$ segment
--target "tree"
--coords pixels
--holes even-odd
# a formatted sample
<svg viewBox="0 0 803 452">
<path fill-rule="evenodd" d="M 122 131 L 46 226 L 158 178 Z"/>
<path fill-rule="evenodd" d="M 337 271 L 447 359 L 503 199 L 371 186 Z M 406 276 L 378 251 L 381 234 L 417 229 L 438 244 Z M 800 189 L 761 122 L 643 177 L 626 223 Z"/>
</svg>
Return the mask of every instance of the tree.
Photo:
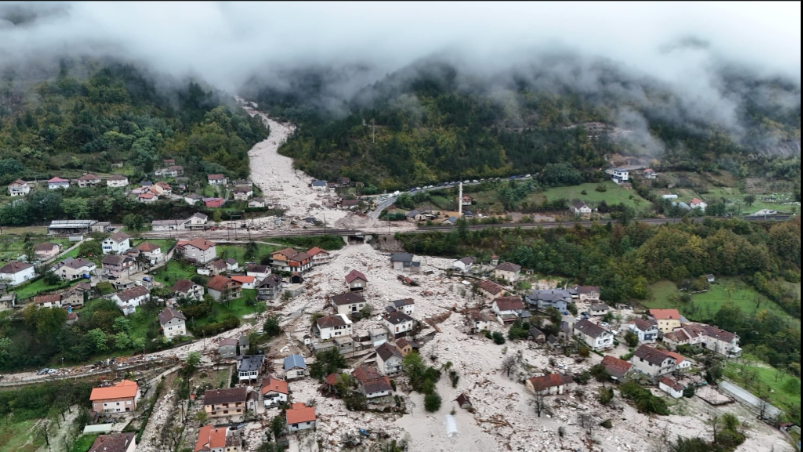
<svg viewBox="0 0 803 452">
<path fill-rule="evenodd" d="M 639 341 L 638 335 L 632 330 L 628 330 L 625 334 L 624 339 L 626 343 L 629 347 L 635 347 L 638 345 Z"/>
<path fill-rule="evenodd" d="M 504 344 L 506 341 L 504 335 L 500 332 L 493 332 L 492 335 L 493 340 L 495 344 L 500 345 Z"/>
<path fill-rule="evenodd" d="M 441 397 L 435 392 L 426 395 L 424 401 L 426 411 L 431 412 L 438 411 L 441 405 L 442 401 Z"/>
<path fill-rule="evenodd" d="M 278 440 L 283 434 L 285 430 L 286 426 L 286 419 L 280 415 L 273 418 L 271 422 L 271 431 L 275 440 L 279 441 Z"/>
<path fill-rule="evenodd" d="M 611 376 L 605 367 L 601 364 L 597 364 L 593 366 L 589 369 L 590 375 L 594 377 L 598 381 L 603 383 L 609 381 Z"/>
<path fill-rule="evenodd" d="M 258 245 L 254 242 L 253 241 L 246 244 L 243 257 L 247 260 L 253 260 L 256 256 L 258 252 Z"/>
<path fill-rule="evenodd" d="M 543 412 L 547 410 L 547 407 L 545 399 L 545 391 L 540 391 L 536 390 L 533 394 L 533 396 L 530 402 L 534 409 L 539 418 Z"/>
<path fill-rule="evenodd" d="M 756 199 L 755 195 L 751 194 L 748 194 L 743 197 L 744 201 L 748 206 L 752 206 Z"/>
<path fill-rule="evenodd" d="M 122 222 L 126 229 L 130 231 L 138 231 L 142 229 L 144 223 L 144 219 L 142 215 L 138 214 L 128 214 L 124 216 Z"/>
<path fill-rule="evenodd" d="M 87 240 L 82 242 L 78 249 L 78 256 L 83 257 L 102 256 L 102 249 L 100 241 L 96 240 Z"/>
<path fill-rule="evenodd" d="M 502 367 L 505 372 L 506 372 L 506 376 L 509 378 L 510 377 L 510 373 L 512 372 L 516 365 L 516 358 L 512 355 L 503 359 L 502 363 Z"/>
<path fill-rule="evenodd" d="M 598 387 L 598 394 L 597 399 L 601 405 L 606 405 L 612 401 L 614 397 L 614 392 L 612 388 Z"/>
<path fill-rule="evenodd" d="M 591 414 L 587 413 L 581 413 L 578 417 L 578 425 L 585 430 L 587 435 L 589 436 L 593 433 L 593 429 L 596 427 L 597 423 L 595 418 Z"/>
<path fill-rule="evenodd" d="M 275 315 L 269 315 L 266 319 L 263 328 L 263 332 L 270 338 L 278 336 L 282 331 L 281 326 L 280 328 L 278 317 Z"/>
</svg>

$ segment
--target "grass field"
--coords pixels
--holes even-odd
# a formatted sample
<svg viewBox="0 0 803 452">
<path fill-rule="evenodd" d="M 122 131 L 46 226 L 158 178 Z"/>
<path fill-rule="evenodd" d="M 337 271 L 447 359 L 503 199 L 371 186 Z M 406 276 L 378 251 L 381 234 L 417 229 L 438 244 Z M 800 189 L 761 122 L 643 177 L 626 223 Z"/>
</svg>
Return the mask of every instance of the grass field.
<svg viewBox="0 0 803 452">
<path fill-rule="evenodd" d="M 217 245 L 217 251 L 218 257 L 225 259 L 232 258 L 236 259 L 241 266 L 245 264 L 246 259 L 244 258 L 245 248 L 244 246 L 234 245 Z M 262 244 L 258 244 L 258 249 L 257 254 L 254 258 L 254 261 L 258 261 L 260 257 L 261 257 L 281 248 L 274 246 Z"/>
<path fill-rule="evenodd" d="M 87 452 L 92 445 L 99 434 L 86 434 L 77 438 L 72 448 L 69 452 Z"/>
<path fill-rule="evenodd" d="M 230 317 L 235 317 L 242 318 L 242 316 L 256 312 L 264 306 L 264 303 L 258 301 L 252 306 L 248 306 L 245 301 L 247 297 L 256 298 L 256 290 L 252 289 L 246 289 L 242 291 L 243 297 L 232 300 L 230 303 L 214 303 L 210 314 L 201 319 L 195 320 L 195 325 L 202 326 L 211 323 L 216 323 Z"/>
<path fill-rule="evenodd" d="M 611 181 L 606 181 L 600 184 L 594 183 L 587 183 L 574 186 L 549 188 L 542 193 L 531 194 L 527 200 L 530 201 L 531 199 L 540 203 L 544 198 L 549 201 L 557 199 L 565 199 L 570 202 L 576 199 L 596 205 L 604 200 L 609 205 L 622 203 L 638 210 L 648 208 L 651 204 L 639 196 L 635 190 L 623 188 Z M 608 189 L 604 192 L 599 192 L 595 190 L 598 185 L 603 185 Z M 587 191 L 585 195 L 581 194 L 583 190 Z"/>
<path fill-rule="evenodd" d="M 166 253 L 175 242 L 175 240 L 169 239 L 147 239 L 149 240 L 141 239 L 132 239 L 131 244 L 132 247 L 136 247 L 142 243 L 147 242 L 152 243 L 161 247 L 162 253 Z"/>
<path fill-rule="evenodd" d="M 55 285 L 48 285 L 44 282 L 44 278 L 40 278 L 32 283 L 25 286 L 18 290 L 14 290 L 16 293 L 18 298 L 27 298 L 49 290 L 53 290 L 61 287 L 61 284 Z M 76 284 L 83 279 L 73 280 L 70 285 Z"/>
<path fill-rule="evenodd" d="M 692 295 L 692 301 L 688 304 L 684 304 L 678 300 L 681 293 L 673 282 L 667 281 L 660 281 L 651 285 L 651 296 L 641 303 L 648 308 L 677 308 L 681 314 L 694 321 L 701 321 L 710 320 L 723 304 L 729 302 L 733 303 L 749 316 L 760 310 L 766 309 L 800 325 L 798 321 L 787 314 L 776 304 L 757 292 L 751 287 L 737 278 L 719 278 L 716 283 L 711 285 L 707 293 L 696 294 Z M 760 305 L 756 305 L 756 299 L 760 300 Z"/>
<path fill-rule="evenodd" d="M 741 215 L 751 214 L 763 209 L 769 209 L 784 212 L 791 212 L 794 206 L 781 204 L 780 202 L 773 202 L 767 199 L 772 196 L 781 201 L 791 201 L 792 193 L 777 193 L 755 194 L 756 200 L 753 204 L 749 206 L 744 203 L 744 197 L 747 193 L 741 190 L 737 187 L 713 187 L 705 190 L 706 192 L 702 194 L 690 188 L 686 188 L 667 190 L 660 190 L 656 193 L 663 194 L 668 194 L 673 193 L 679 195 L 677 200 L 688 203 L 694 198 L 698 198 L 708 203 L 710 203 L 724 199 L 726 203 L 739 205 Z"/>
<path fill-rule="evenodd" d="M 188 279 L 197 274 L 194 266 L 190 265 L 183 267 L 179 261 L 172 260 L 164 266 L 158 269 L 153 275 L 155 280 L 169 287 L 173 285 L 178 279 Z"/>
<path fill-rule="evenodd" d="M 24 420 L 26 421 L 4 423 L 0 425 L 0 452 L 33 452 L 46 443 L 40 435 L 33 435 L 32 428 L 38 420 Z"/>
<path fill-rule="evenodd" d="M 749 390 L 757 396 L 766 395 L 771 404 L 783 410 L 787 411 L 796 405 L 800 406 L 801 384 L 800 379 L 771 367 L 759 364 L 760 360 L 745 354 L 744 359 L 727 361 L 725 375 L 730 379 Z"/>
</svg>

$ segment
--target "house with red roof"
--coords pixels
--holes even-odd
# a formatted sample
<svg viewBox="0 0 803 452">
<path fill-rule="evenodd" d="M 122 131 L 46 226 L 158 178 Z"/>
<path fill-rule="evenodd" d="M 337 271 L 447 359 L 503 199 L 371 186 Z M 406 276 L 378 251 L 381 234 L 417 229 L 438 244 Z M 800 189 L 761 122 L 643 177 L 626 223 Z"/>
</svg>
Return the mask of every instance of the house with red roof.
<svg viewBox="0 0 803 452">
<path fill-rule="evenodd" d="M 54 177 L 48 181 L 48 189 L 51 190 L 61 189 L 65 189 L 69 187 L 70 181 L 66 179 L 63 179 L 59 177 Z"/>
<path fill-rule="evenodd" d="M 312 257 L 312 265 L 315 266 L 320 265 L 331 262 L 331 255 L 329 252 L 318 247 L 314 247 L 305 252 Z"/>
<path fill-rule="evenodd" d="M 239 285 L 241 289 L 255 289 L 256 278 L 253 276 L 249 276 L 241 275 L 239 276 L 231 276 L 230 280 L 231 279 L 234 283 Z"/>
<path fill-rule="evenodd" d="M 658 329 L 663 333 L 668 333 L 681 326 L 681 317 L 677 309 L 650 309 L 649 314 L 657 323 Z"/>
<path fill-rule="evenodd" d="M 282 403 L 287 402 L 289 393 L 288 385 L 287 381 L 271 378 L 270 377 L 263 380 L 261 388 L 261 393 L 265 407 L 268 408 L 279 405 Z"/>
<path fill-rule="evenodd" d="M 286 422 L 288 432 L 292 433 L 303 430 L 314 429 L 316 425 L 316 417 L 315 408 L 306 406 L 304 403 L 294 403 L 291 408 L 286 410 Z"/>
<path fill-rule="evenodd" d="M 141 395 L 137 383 L 129 380 L 124 380 L 113 386 L 94 388 L 89 396 L 92 403 L 92 411 L 96 413 L 132 412 L 136 410 L 137 403 Z"/>
<path fill-rule="evenodd" d="M 543 376 L 533 377 L 527 380 L 525 384 L 528 390 L 534 393 L 540 393 L 546 395 L 555 394 L 560 395 L 567 391 L 573 382 L 573 378 L 571 376 L 554 373 Z"/>
<path fill-rule="evenodd" d="M 669 394 L 674 398 L 679 398 L 683 396 L 684 387 L 675 380 L 667 376 L 662 376 L 659 380 L 659 389 L 660 389 Z"/>
<path fill-rule="evenodd" d="M 601 364 L 611 377 L 612 380 L 621 381 L 626 374 L 630 371 L 632 364 L 628 362 L 610 355 L 605 355 L 601 363 Z"/>
<path fill-rule="evenodd" d="M 27 195 L 30 191 L 30 187 L 28 183 L 20 179 L 19 179 L 9 184 L 8 188 L 10 196 L 13 197 L 19 196 L 23 196 Z"/>
<path fill-rule="evenodd" d="M 706 211 L 705 210 L 707 206 L 707 203 L 698 198 L 693 198 L 689 204 L 692 209 L 698 208 L 702 211 Z"/>
<path fill-rule="evenodd" d="M 184 257 L 192 261 L 203 264 L 209 263 L 216 258 L 216 247 L 214 243 L 204 239 L 199 238 L 187 242 L 179 241 L 176 248 L 181 247 L 184 253 Z"/>
<path fill-rule="evenodd" d="M 362 273 L 356 270 L 352 270 L 346 275 L 345 279 L 350 291 L 355 292 L 360 292 L 367 289 L 367 277 Z"/>
</svg>

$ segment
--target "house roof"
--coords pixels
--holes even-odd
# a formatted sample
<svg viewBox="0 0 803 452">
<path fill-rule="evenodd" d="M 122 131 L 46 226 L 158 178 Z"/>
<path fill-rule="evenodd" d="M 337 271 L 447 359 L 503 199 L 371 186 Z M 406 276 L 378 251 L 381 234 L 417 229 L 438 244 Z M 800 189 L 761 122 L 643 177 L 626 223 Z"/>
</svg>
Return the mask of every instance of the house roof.
<svg viewBox="0 0 803 452">
<path fill-rule="evenodd" d="M 138 389 L 137 383 L 129 380 L 124 380 L 113 386 L 97 388 L 93 388 L 90 395 L 90 401 L 125 398 L 135 397 L 137 393 Z"/>
<path fill-rule="evenodd" d="M 225 176 L 222 174 L 209 174 L 208 176 L 208 180 L 220 180 L 225 179 Z"/>
<path fill-rule="evenodd" d="M 256 281 L 254 276 L 232 276 L 231 279 L 233 281 L 240 284 L 252 284 Z"/>
<path fill-rule="evenodd" d="M 325 377 L 325 383 L 331 386 L 333 386 L 337 383 L 337 379 L 338 375 L 337 373 L 331 373 Z"/>
<path fill-rule="evenodd" d="M 115 174 L 107 178 L 107 180 L 118 181 L 127 180 L 129 179 L 125 176 Z"/>
<path fill-rule="evenodd" d="M 680 320 L 680 315 L 677 309 L 650 309 L 649 314 L 657 320 Z"/>
<path fill-rule="evenodd" d="M 238 369 L 239 371 L 248 372 L 258 370 L 260 369 L 264 360 L 264 355 L 244 355 L 240 361 Z"/>
<path fill-rule="evenodd" d="M 326 185 L 326 181 L 320 180 L 313 180 L 311 184 L 314 187 L 325 187 Z"/>
<path fill-rule="evenodd" d="M 532 384 L 534 389 L 539 392 L 549 388 L 565 385 L 574 382 L 571 376 L 554 373 L 543 376 L 530 378 L 529 380 Z"/>
<path fill-rule="evenodd" d="M 224 204 L 225 200 L 221 198 L 214 198 L 212 199 L 206 200 L 204 201 L 206 206 L 209 207 L 220 207 Z"/>
<path fill-rule="evenodd" d="M 280 255 L 284 256 L 288 258 L 291 258 L 297 254 L 298 254 L 298 251 L 293 248 L 284 248 L 273 252 L 273 255 Z"/>
<path fill-rule="evenodd" d="M 48 252 L 58 248 L 60 245 L 48 242 L 44 242 L 46 243 L 41 243 L 37 244 L 33 247 L 34 252 Z"/>
<path fill-rule="evenodd" d="M 694 206 L 703 203 L 703 201 L 698 198 L 693 198 L 690 203 L 690 205 Z"/>
<path fill-rule="evenodd" d="M 143 252 L 152 252 L 161 248 L 160 246 L 149 242 L 144 242 L 135 247 L 139 250 Z"/>
<path fill-rule="evenodd" d="M 33 302 L 35 304 L 56 303 L 61 301 L 61 294 L 55 293 L 57 294 L 50 294 L 35 296 Z"/>
<path fill-rule="evenodd" d="M 580 209 L 586 207 L 587 209 L 587 205 L 585 203 L 578 201 L 573 204 L 573 207 L 577 208 L 575 209 Z"/>
<path fill-rule="evenodd" d="M 476 260 L 475 258 L 471 257 L 464 257 L 458 260 L 458 261 L 464 264 L 465 265 L 472 265 Z"/>
<path fill-rule="evenodd" d="M 226 264 L 229 265 L 238 265 L 238 263 L 236 259 L 232 258 L 227 258 L 229 259 L 225 259 Z"/>
<path fill-rule="evenodd" d="M 598 286 L 585 286 L 577 285 L 573 288 L 578 292 L 576 293 L 581 294 L 600 293 L 600 287 Z"/>
<path fill-rule="evenodd" d="M 266 265 L 255 264 L 251 263 L 253 264 L 247 264 L 246 267 L 246 272 L 268 273 L 269 273 L 270 269 L 270 266 Z"/>
<path fill-rule="evenodd" d="M 143 193 L 138 195 L 138 197 L 144 199 L 151 199 L 155 197 L 155 195 L 151 193 Z"/>
<path fill-rule="evenodd" d="M 385 320 L 394 325 L 403 324 L 401 323 L 409 322 L 413 321 L 413 318 L 406 314 L 399 311 L 395 311 L 390 313 L 385 316 Z"/>
<path fill-rule="evenodd" d="M 10 274 L 14 274 L 25 270 L 34 266 L 32 264 L 16 261 L 12 261 L 0 268 L 0 273 Z"/>
<path fill-rule="evenodd" d="M 400 308 L 404 306 L 413 305 L 415 304 L 413 299 L 411 298 L 407 298 L 405 299 L 395 300 L 391 302 L 395 308 Z"/>
<path fill-rule="evenodd" d="M 226 268 L 226 262 L 221 259 L 217 259 L 207 264 L 210 267 L 212 267 L 218 270 L 225 270 Z"/>
<path fill-rule="evenodd" d="M 77 258 L 65 263 L 65 266 L 69 267 L 73 269 L 79 269 L 85 267 L 92 267 L 96 265 L 92 262 L 81 258 Z M 0 269 L 0 273 L 2 273 L 4 269 Z"/>
<path fill-rule="evenodd" d="M 735 337 L 735 334 L 718 328 L 710 325 L 706 325 L 703 327 L 707 336 L 723 341 L 727 343 L 732 342 Z"/>
<path fill-rule="evenodd" d="M 99 180 L 99 177 L 93 174 L 89 173 L 88 173 L 76 179 L 79 180 L 84 181 L 88 181 Z"/>
<path fill-rule="evenodd" d="M 634 352 L 633 356 L 645 360 L 651 364 L 660 366 L 662 362 L 668 358 L 673 358 L 665 352 L 661 350 L 642 344 Z"/>
<path fill-rule="evenodd" d="M 250 187 L 246 186 L 240 186 L 234 188 L 234 193 L 252 193 L 253 191 Z"/>
<path fill-rule="evenodd" d="M 477 322 L 484 321 L 482 322 L 489 321 L 487 317 L 483 312 L 479 311 L 472 311 L 468 314 L 473 321 Z"/>
<path fill-rule="evenodd" d="M 601 363 L 605 368 L 608 373 L 612 376 L 620 379 L 629 371 L 632 365 L 631 363 L 620 359 L 610 355 L 605 355 Z"/>
<path fill-rule="evenodd" d="M 608 311 L 610 308 L 607 304 L 603 303 L 595 303 L 597 304 L 593 304 L 590 306 L 590 310 L 595 311 Z"/>
<path fill-rule="evenodd" d="M 401 358 L 401 354 L 397 348 L 390 345 L 387 341 L 376 348 L 377 355 L 384 361 L 387 361 L 394 356 Z"/>
<path fill-rule="evenodd" d="M 546 290 L 533 290 L 529 296 L 532 300 L 538 300 L 550 302 L 565 301 L 570 302 L 572 297 L 570 292 L 566 290 L 560 289 L 550 289 Z"/>
<path fill-rule="evenodd" d="M 28 183 L 20 179 L 17 179 L 17 180 L 11 183 L 10 185 L 25 185 Z"/>
<path fill-rule="evenodd" d="M 291 409 L 286 410 L 286 420 L 288 425 L 291 425 L 306 422 L 311 422 L 316 420 L 315 407 L 308 407 L 303 403 L 294 403 Z"/>
<path fill-rule="evenodd" d="M 488 280 L 483 280 L 477 284 L 478 288 L 483 290 L 493 295 L 496 295 L 504 291 L 504 287 L 492 281 Z"/>
<path fill-rule="evenodd" d="M 661 383 L 667 386 L 676 391 L 683 391 L 684 387 L 678 383 L 678 382 L 673 379 L 668 377 L 669 376 L 663 376 L 659 379 L 659 383 Z"/>
<path fill-rule="evenodd" d="M 324 328 L 332 328 L 338 326 L 344 326 L 352 323 L 346 319 L 344 315 L 339 314 L 337 315 L 330 315 L 318 318 L 316 321 L 316 323 L 319 329 Z"/>
<path fill-rule="evenodd" d="M 196 284 L 190 280 L 184 279 L 178 279 L 171 289 L 174 293 L 175 292 L 185 293 L 192 289 Z"/>
<path fill-rule="evenodd" d="M 500 297 L 494 300 L 494 302 L 497 306 L 500 311 L 510 311 L 521 310 L 525 308 L 524 304 L 519 296 L 510 296 L 508 297 Z"/>
<path fill-rule="evenodd" d="M 584 334 L 593 338 L 596 338 L 609 331 L 604 328 L 589 321 L 589 320 L 584 319 L 579 321 L 574 324 L 574 328 Z"/>
<path fill-rule="evenodd" d="M 127 433 L 117 433 L 98 436 L 87 452 L 125 452 L 131 443 L 135 441 L 136 433 L 132 432 Z"/>
<path fill-rule="evenodd" d="M 223 339 L 218 343 L 219 347 L 228 346 L 234 346 L 238 345 L 239 341 L 237 339 L 231 338 L 225 338 L 227 339 Z"/>
<path fill-rule="evenodd" d="M 129 256 L 125 255 L 119 255 L 109 254 L 104 257 L 101 261 L 102 265 L 119 265 L 123 264 L 127 260 L 133 260 Z"/>
<path fill-rule="evenodd" d="M 349 292 L 333 296 L 331 298 L 332 303 L 338 306 L 359 303 L 364 303 L 366 302 L 365 298 L 358 294 Z"/>
<path fill-rule="evenodd" d="M 521 266 L 508 262 L 504 262 L 496 266 L 494 270 L 506 271 L 511 272 L 518 272 L 521 270 Z"/>
<path fill-rule="evenodd" d="M 364 389 L 366 393 L 373 393 L 392 390 L 388 377 L 379 374 L 375 368 L 365 365 L 361 365 L 351 373 Z"/>
<path fill-rule="evenodd" d="M 247 387 L 237 387 L 235 388 L 206 390 L 204 394 L 204 405 L 209 405 L 225 403 L 245 402 L 247 398 Z"/>
<path fill-rule="evenodd" d="M 142 286 L 137 286 L 130 288 L 116 294 L 119 299 L 123 302 L 127 302 L 130 300 L 143 296 L 148 295 L 149 293 L 148 289 Z"/>
<path fill-rule="evenodd" d="M 112 240 L 116 243 L 120 243 L 124 241 L 125 240 L 130 238 L 131 237 L 126 234 L 121 232 L 117 232 L 109 236 L 108 238 Z"/>
<path fill-rule="evenodd" d="M 54 177 L 49 180 L 48 179 L 48 183 L 68 183 L 69 181 L 70 180 L 59 178 L 61 177 Z"/>
<path fill-rule="evenodd" d="M 466 404 L 471 405 L 471 403 L 469 397 L 465 393 L 461 393 L 455 400 L 459 403 L 457 404 L 462 407 L 462 406 Z"/>
<path fill-rule="evenodd" d="M 668 351 L 663 352 L 674 358 L 675 358 L 676 362 L 677 365 L 686 360 L 686 358 L 679 354 L 675 352 L 670 351 L 666 350 Z"/>
<path fill-rule="evenodd" d="M 281 285 L 282 281 L 280 276 L 273 274 L 268 275 L 259 283 L 258 288 L 273 288 Z"/>
<path fill-rule="evenodd" d="M 295 368 L 300 368 L 305 369 L 306 365 L 303 357 L 296 354 L 292 354 L 284 359 L 283 364 L 285 371 Z"/>
<path fill-rule="evenodd" d="M 318 254 L 328 254 L 330 253 L 318 247 L 314 247 L 305 252 L 310 256 L 314 256 Z"/>
<path fill-rule="evenodd" d="M 677 329 L 664 335 L 664 339 L 669 339 L 675 342 L 686 342 L 691 339 L 684 329 Z"/>
<path fill-rule="evenodd" d="M 162 325 L 175 318 L 182 320 L 187 320 L 182 312 L 169 307 L 165 307 L 158 315 L 159 321 Z"/>
<path fill-rule="evenodd" d="M 272 378 L 268 378 L 263 380 L 261 388 L 261 394 L 264 395 L 269 392 L 276 392 L 284 394 L 289 394 L 288 383 L 285 381 Z"/>
<path fill-rule="evenodd" d="M 638 330 L 644 332 L 656 326 L 652 324 L 652 323 L 646 320 L 638 318 L 636 318 L 629 323 L 633 325 L 638 329 Z"/>
<path fill-rule="evenodd" d="M 542 331 L 535 327 L 531 327 L 529 331 L 531 337 L 536 338 L 539 336 L 544 336 L 544 334 Z"/>
<path fill-rule="evenodd" d="M 408 253 L 393 253 L 390 258 L 391 262 L 411 262 L 413 259 L 413 255 Z"/>
<path fill-rule="evenodd" d="M 362 273 L 356 270 L 351 270 L 345 277 L 347 283 L 351 284 L 350 283 L 357 279 L 360 279 L 366 282 L 367 282 L 367 277 Z"/>
<path fill-rule="evenodd" d="M 198 437 L 195 445 L 194 452 L 203 452 L 215 449 L 223 449 L 226 445 L 227 427 L 214 427 L 211 425 L 206 425 L 199 429 Z"/>
<path fill-rule="evenodd" d="M 222 291 L 229 282 L 232 280 L 222 275 L 216 275 L 208 281 L 206 287 L 213 290 Z"/>
</svg>

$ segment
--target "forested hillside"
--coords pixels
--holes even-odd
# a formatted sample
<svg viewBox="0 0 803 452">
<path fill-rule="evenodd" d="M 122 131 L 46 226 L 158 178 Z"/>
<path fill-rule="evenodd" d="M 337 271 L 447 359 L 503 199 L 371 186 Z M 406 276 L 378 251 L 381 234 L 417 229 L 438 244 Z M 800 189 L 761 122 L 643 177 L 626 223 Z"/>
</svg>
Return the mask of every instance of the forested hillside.
<svg viewBox="0 0 803 452">
<path fill-rule="evenodd" d="M 537 66 L 476 76 L 472 72 L 437 60 L 426 60 L 399 71 L 339 102 L 337 87 L 347 83 L 349 71 L 319 70 L 299 70 L 284 74 L 290 85 L 281 88 L 250 86 L 242 92 L 271 114 L 300 124 L 297 133 L 280 152 L 297 159 L 297 166 L 314 176 L 328 180 L 340 175 L 375 184 L 380 188 L 397 188 L 456 179 L 461 176 L 474 178 L 538 172 L 549 163 L 569 163 L 591 181 L 596 171 L 605 167 L 604 155 L 613 152 L 659 156 L 665 168 L 692 170 L 738 169 L 740 164 L 761 165 L 774 154 L 799 147 L 800 131 L 799 87 L 778 80 L 760 79 L 734 71 L 721 73 L 721 95 L 740 99 L 734 118 L 717 122 L 683 101 L 660 83 L 626 74 L 602 62 L 590 69 L 570 66 L 566 76 Z M 599 121 L 631 131 L 628 135 L 604 133 L 589 138 L 582 124 Z M 593 83 L 585 81 L 582 71 L 591 72 Z M 756 160 L 751 154 L 770 156 Z"/>
<path fill-rule="evenodd" d="M 84 172 L 111 173 L 113 163 L 124 162 L 123 172 L 136 181 L 162 164 L 164 158 L 175 158 L 188 175 L 210 172 L 223 172 L 233 177 L 246 177 L 249 171 L 247 152 L 254 143 L 266 138 L 268 131 L 222 95 L 205 89 L 195 82 L 184 83 L 176 87 L 157 86 L 156 82 L 131 65 L 82 61 L 78 63 L 63 62 L 57 75 L 39 83 L 33 83 L 15 71 L 6 70 L 0 83 L 0 184 L 6 184 L 17 178 L 39 178 L 80 176 Z"/>
</svg>

